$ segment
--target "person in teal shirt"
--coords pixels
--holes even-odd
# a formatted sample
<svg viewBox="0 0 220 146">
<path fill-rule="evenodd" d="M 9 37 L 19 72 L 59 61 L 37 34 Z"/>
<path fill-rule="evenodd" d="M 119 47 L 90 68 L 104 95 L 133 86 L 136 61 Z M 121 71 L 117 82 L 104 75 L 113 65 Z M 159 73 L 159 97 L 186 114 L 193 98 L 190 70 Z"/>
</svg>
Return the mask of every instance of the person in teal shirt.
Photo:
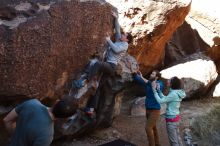
<svg viewBox="0 0 220 146">
<path fill-rule="evenodd" d="M 152 83 L 153 91 L 155 97 L 158 103 L 166 103 L 167 105 L 165 116 L 166 122 L 167 131 L 170 143 L 171 146 L 182 146 L 182 142 L 179 131 L 180 112 L 180 105 L 182 100 L 186 95 L 185 91 L 183 89 L 182 80 L 177 77 L 173 77 L 169 80 L 168 81 L 168 87 L 170 87 L 170 90 L 167 96 L 166 96 L 162 93 L 160 89 L 160 85 L 159 85 L 155 82 Z"/>
<path fill-rule="evenodd" d="M 9 146 L 49 146 L 51 143 L 53 139 L 54 129 L 54 120 L 57 118 L 65 118 L 70 116 L 74 114 L 75 110 L 73 106 L 66 100 L 62 99 L 56 102 L 51 108 L 47 107 L 41 103 L 38 99 L 31 99 L 24 102 L 13 109 L 3 120 L 7 129 L 13 133 Z"/>
</svg>

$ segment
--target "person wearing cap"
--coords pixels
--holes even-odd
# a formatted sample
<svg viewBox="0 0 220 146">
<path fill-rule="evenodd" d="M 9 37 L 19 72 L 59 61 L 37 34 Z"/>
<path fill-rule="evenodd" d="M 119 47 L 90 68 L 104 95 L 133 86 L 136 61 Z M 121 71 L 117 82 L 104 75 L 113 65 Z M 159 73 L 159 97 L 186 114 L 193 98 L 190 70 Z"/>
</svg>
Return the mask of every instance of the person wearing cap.
<svg viewBox="0 0 220 146">
<path fill-rule="evenodd" d="M 51 143 L 53 139 L 54 129 L 54 120 L 58 118 L 66 118 L 74 114 L 75 110 L 69 103 L 67 100 L 63 99 L 57 101 L 53 106 L 49 108 L 44 105 L 37 99 L 31 99 L 29 100 L 24 102 L 16 107 L 10 112 L 6 116 L 3 120 L 7 130 L 13 133 L 12 137 L 10 141 L 9 146 L 49 146 Z"/>
</svg>

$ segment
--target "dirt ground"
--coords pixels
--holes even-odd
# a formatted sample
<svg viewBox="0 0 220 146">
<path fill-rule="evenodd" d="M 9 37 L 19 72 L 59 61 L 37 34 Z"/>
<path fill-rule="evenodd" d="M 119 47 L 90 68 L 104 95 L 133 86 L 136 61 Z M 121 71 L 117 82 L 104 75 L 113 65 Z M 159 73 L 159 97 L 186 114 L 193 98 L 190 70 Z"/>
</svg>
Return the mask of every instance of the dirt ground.
<svg viewBox="0 0 220 146">
<path fill-rule="evenodd" d="M 82 138 L 76 139 L 71 140 L 73 141 L 65 142 L 58 142 L 52 144 L 54 145 L 51 146 L 95 146 L 103 144 L 114 140 L 119 138 L 137 145 L 138 146 L 147 146 L 148 144 L 147 137 L 144 129 L 145 127 L 145 120 L 146 122 L 145 116 L 131 116 L 126 112 L 122 111 L 121 115 L 116 118 L 113 123 L 112 127 L 104 129 L 99 129 L 93 133 L 89 134 L 89 135 Z M 181 124 L 181 133 L 183 138 L 183 129 L 189 127 L 195 118 L 200 115 L 204 114 L 204 113 L 209 111 L 215 105 L 219 105 L 220 103 L 220 99 L 208 99 L 204 100 L 199 100 L 184 102 L 182 102 L 181 113 L 182 117 Z M 158 129 L 160 137 L 160 141 L 162 146 L 169 146 L 168 138 L 167 136 L 164 118 L 161 116 L 160 120 L 158 123 Z"/>
<path fill-rule="evenodd" d="M 76 138 L 69 141 L 56 141 L 50 146 L 97 146 L 114 140 L 119 138 L 134 144 L 138 146 L 148 146 L 147 136 L 144 129 L 145 127 L 145 120 L 146 122 L 145 116 L 129 116 L 128 104 L 122 108 L 121 114 L 114 120 L 112 127 L 107 128 L 103 129 L 98 129 L 92 133 L 89 134 L 81 138 Z M 181 111 L 181 133 L 183 137 L 183 129 L 191 126 L 194 119 L 199 116 L 204 114 L 209 111 L 217 105 L 220 105 L 220 99 L 216 99 L 194 100 L 192 101 L 182 102 Z M 158 129 L 160 137 L 161 146 L 169 146 L 164 119 L 161 115 L 160 121 L 158 123 Z M 3 134 L 1 130 L 0 143 L 1 146 L 8 138 L 7 135 Z M 3 123 L 1 123 L 0 126 L 3 126 Z M 208 146 L 206 145 L 198 145 L 201 146 Z"/>
<path fill-rule="evenodd" d="M 103 144 L 114 140 L 119 138 L 129 142 L 137 145 L 138 146 L 147 146 L 148 143 L 147 140 L 146 134 L 144 129 L 145 127 L 145 121 L 146 121 L 144 116 L 134 117 L 123 115 L 121 115 L 117 118 L 116 118 L 112 126 L 112 127 L 105 129 L 99 129 L 93 133 L 88 136 L 79 139 L 75 139 L 74 138 L 72 142 L 60 142 L 54 143 L 54 145 L 53 146 L 81 146 L 95 146 Z M 158 123 L 158 129 L 160 136 L 160 140 L 162 144 L 163 142 L 163 146 L 167 146 L 169 145 L 165 128 L 165 123 L 163 119 L 162 117 Z"/>
</svg>

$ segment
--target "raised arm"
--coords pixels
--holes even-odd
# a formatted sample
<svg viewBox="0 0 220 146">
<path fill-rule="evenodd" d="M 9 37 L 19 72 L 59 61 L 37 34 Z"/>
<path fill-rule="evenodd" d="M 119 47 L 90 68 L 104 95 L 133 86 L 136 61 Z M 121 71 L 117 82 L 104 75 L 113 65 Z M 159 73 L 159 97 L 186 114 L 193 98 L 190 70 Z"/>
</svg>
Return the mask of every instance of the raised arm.
<svg viewBox="0 0 220 146">
<path fill-rule="evenodd" d="M 112 42 L 110 38 L 111 37 L 106 37 L 106 40 L 110 46 L 110 47 L 114 53 L 118 54 L 119 53 L 128 49 L 128 44 L 126 43 L 117 44 L 117 45 Z"/>
<path fill-rule="evenodd" d="M 141 85 L 143 86 L 147 85 L 145 84 L 148 83 L 148 80 L 143 77 L 141 76 L 143 75 L 139 75 L 136 73 L 133 74 L 133 79 Z"/>
<path fill-rule="evenodd" d="M 173 100 L 172 97 L 172 96 L 173 95 L 169 94 L 166 96 L 164 95 L 160 89 L 160 87 L 158 87 L 158 85 L 155 80 L 153 83 L 152 81 L 152 87 L 154 95 L 158 103 L 164 103 L 169 102 Z"/>
<path fill-rule="evenodd" d="M 114 17 L 114 21 L 115 33 L 115 37 L 116 41 L 120 41 L 121 35 L 120 26 L 118 20 L 118 15 L 114 12 L 112 10 L 112 16 Z"/>
<path fill-rule="evenodd" d="M 158 91 L 154 90 L 153 89 L 154 95 L 158 103 L 165 103 L 169 102 L 173 100 L 172 97 L 172 95 L 171 97 L 169 93 L 167 96 L 166 95 L 165 97 L 161 91 L 156 92 Z"/>
<path fill-rule="evenodd" d="M 11 132 L 15 129 L 16 125 L 16 120 L 18 116 L 18 115 L 15 110 L 14 108 L 3 120 L 6 128 L 9 132 Z"/>
</svg>

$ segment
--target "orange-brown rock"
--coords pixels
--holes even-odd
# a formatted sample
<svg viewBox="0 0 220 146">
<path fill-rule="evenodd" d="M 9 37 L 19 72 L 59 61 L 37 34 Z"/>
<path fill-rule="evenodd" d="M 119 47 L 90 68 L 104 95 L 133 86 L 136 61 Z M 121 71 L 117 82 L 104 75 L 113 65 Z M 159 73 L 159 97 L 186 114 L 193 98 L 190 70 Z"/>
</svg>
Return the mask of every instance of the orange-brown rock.
<svg viewBox="0 0 220 146">
<path fill-rule="evenodd" d="M 75 76 L 89 60 L 89 57 L 97 52 L 101 54 L 104 52 L 103 47 L 105 43 L 106 31 L 111 32 L 113 24 L 112 25 L 111 6 L 107 4 L 103 5 L 97 1 L 90 2 L 70 1 L 60 1 L 60 2 L 45 4 L 38 3 L 37 11 L 34 11 L 34 17 L 30 15 L 24 15 L 24 13 L 20 13 L 11 21 L 0 19 L 0 80 L 1 84 L 0 91 L 1 96 L 15 97 L 18 95 L 23 95 L 29 97 L 37 97 L 54 96 L 54 92 L 64 85 L 66 80 Z M 18 9 L 23 9 L 27 11 L 36 5 L 30 2 L 31 7 L 23 6 L 27 3 L 21 3 L 18 5 L 13 6 Z"/>
<path fill-rule="evenodd" d="M 214 45 L 210 48 L 208 49 L 207 54 L 209 57 L 213 59 L 217 67 L 218 73 L 220 73 L 220 38 L 218 37 L 216 37 L 212 40 L 214 40 Z"/>
<path fill-rule="evenodd" d="M 133 36 L 135 36 L 134 45 L 130 47 L 129 52 L 131 55 L 135 56 L 138 61 L 141 70 L 144 74 L 148 73 L 157 66 L 162 64 L 164 57 L 165 50 L 164 52 L 165 43 L 170 39 L 172 35 L 179 26 L 184 22 L 185 18 L 189 11 L 191 2 L 190 0 L 178 1 L 174 0 L 164 1 L 152 1 L 148 0 L 144 1 L 140 0 L 135 1 L 119 0 L 121 1 L 106 0 L 118 8 L 119 14 L 120 12 L 119 18 L 122 28 L 126 31 L 132 32 Z"/>
</svg>

